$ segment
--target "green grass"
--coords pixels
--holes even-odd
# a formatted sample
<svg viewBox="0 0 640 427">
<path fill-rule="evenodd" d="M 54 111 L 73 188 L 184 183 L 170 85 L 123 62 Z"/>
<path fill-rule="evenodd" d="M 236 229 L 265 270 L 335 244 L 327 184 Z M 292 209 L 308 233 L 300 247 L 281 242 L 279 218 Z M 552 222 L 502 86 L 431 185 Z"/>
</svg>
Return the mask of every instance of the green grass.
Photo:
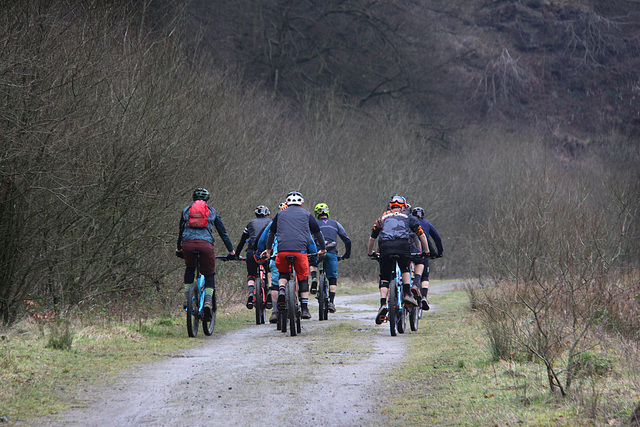
<svg viewBox="0 0 640 427">
<path fill-rule="evenodd" d="M 608 425 L 609 421 L 619 422 L 628 416 L 637 403 L 637 394 L 621 391 L 634 389 L 623 366 L 617 365 L 618 373 L 607 377 L 597 376 L 575 386 L 570 397 L 562 398 L 549 395 L 545 366 L 533 362 L 523 363 L 492 362 L 487 339 L 480 323 L 468 308 L 469 302 L 465 292 L 458 291 L 442 295 L 432 296 L 431 301 L 439 309 L 425 314 L 421 320 L 418 331 L 410 333 L 409 353 L 402 368 L 392 375 L 393 390 L 402 390 L 401 394 L 384 393 L 386 410 L 390 425 L 436 425 L 440 426 L 517 425 L 545 426 L 550 425 Z"/>
<path fill-rule="evenodd" d="M 196 338 L 188 338 L 183 313 L 179 311 L 173 315 L 151 320 L 139 320 L 127 325 L 115 324 L 97 326 L 70 325 L 73 332 L 73 341 L 69 350 L 59 350 L 50 345 L 54 329 L 48 325 L 38 325 L 28 322 L 24 322 L 3 335 L 0 346 L 0 416 L 11 421 L 23 420 L 60 412 L 77 403 L 74 392 L 96 382 L 109 383 L 115 380 L 116 374 L 137 364 L 153 361 L 199 344 L 206 338 L 201 330 Z M 253 312 L 234 310 L 219 312 L 214 334 L 219 334 L 252 324 Z"/>
</svg>

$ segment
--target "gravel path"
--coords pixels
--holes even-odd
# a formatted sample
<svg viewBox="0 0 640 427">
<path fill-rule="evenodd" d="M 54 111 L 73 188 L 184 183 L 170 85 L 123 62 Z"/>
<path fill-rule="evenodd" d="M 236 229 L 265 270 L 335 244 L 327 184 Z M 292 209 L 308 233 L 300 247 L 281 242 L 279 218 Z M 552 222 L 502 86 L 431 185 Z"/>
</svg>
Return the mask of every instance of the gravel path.
<svg viewBox="0 0 640 427">
<path fill-rule="evenodd" d="M 310 303 L 313 319 L 303 321 L 302 333 L 294 338 L 276 331 L 275 325 L 255 325 L 241 330 L 205 338 L 202 345 L 165 360 L 139 366 L 126 372 L 110 387 L 97 386 L 82 397 L 88 406 L 74 408 L 44 422 L 39 425 L 90 426 L 153 426 L 256 425 L 290 426 L 297 425 L 330 426 L 370 426 L 382 424 L 377 405 L 376 385 L 385 373 L 384 367 L 404 356 L 407 336 L 390 337 L 388 325 L 375 326 L 374 319 L 377 308 L 377 294 L 336 297 L 337 313 L 329 315 L 329 321 L 318 322 L 315 300 Z M 336 342 L 330 328 L 346 330 Z M 444 286 L 433 293 L 446 290 Z"/>
</svg>

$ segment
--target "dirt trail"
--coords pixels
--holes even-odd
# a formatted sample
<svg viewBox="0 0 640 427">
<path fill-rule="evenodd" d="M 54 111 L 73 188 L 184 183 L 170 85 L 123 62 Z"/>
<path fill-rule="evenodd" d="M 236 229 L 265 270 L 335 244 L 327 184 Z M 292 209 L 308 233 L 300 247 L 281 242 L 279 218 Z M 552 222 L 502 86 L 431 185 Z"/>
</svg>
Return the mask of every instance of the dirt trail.
<svg viewBox="0 0 640 427">
<path fill-rule="evenodd" d="M 407 336 L 390 337 L 388 325 L 374 325 L 377 294 L 336 297 L 337 312 L 324 322 L 318 321 L 315 300 L 310 303 L 313 319 L 304 321 L 302 333 L 295 338 L 275 330 L 275 325 L 256 325 L 237 331 L 205 338 L 202 345 L 165 360 L 140 366 L 128 371 L 111 387 L 97 387 L 82 397 L 88 406 L 72 409 L 40 424 L 72 426 L 191 425 L 269 425 L 360 426 L 379 425 L 381 421 L 377 406 L 376 385 L 385 373 L 383 368 L 404 355 Z M 347 348 L 367 349 L 353 353 L 338 350 L 322 351 L 331 346 L 332 335 L 325 330 L 342 323 L 353 330 Z"/>
</svg>

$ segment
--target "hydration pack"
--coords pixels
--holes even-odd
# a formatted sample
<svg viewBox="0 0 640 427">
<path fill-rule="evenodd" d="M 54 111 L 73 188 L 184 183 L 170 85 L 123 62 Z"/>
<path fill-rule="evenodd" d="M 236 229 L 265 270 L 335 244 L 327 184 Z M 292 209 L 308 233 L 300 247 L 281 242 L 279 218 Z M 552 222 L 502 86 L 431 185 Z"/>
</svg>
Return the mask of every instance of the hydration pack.
<svg viewBox="0 0 640 427">
<path fill-rule="evenodd" d="M 203 228 L 207 227 L 209 214 L 209 208 L 205 200 L 195 200 L 189 209 L 188 216 L 188 226 L 191 228 Z"/>
</svg>

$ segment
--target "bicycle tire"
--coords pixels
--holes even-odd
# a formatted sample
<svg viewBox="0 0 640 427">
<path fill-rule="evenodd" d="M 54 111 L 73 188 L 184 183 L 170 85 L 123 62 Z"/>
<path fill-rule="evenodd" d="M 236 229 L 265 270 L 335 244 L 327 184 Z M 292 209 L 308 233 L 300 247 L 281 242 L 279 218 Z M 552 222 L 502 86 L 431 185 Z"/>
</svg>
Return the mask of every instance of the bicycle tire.
<svg viewBox="0 0 640 427">
<path fill-rule="evenodd" d="M 409 314 L 410 326 L 411 331 L 417 331 L 418 329 L 419 317 L 419 307 L 412 307 L 410 310 Z"/>
<path fill-rule="evenodd" d="M 327 320 L 328 318 L 328 288 L 327 290 L 328 285 L 326 275 L 322 272 L 319 282 L 318 294 L 319 314 L 318 316 L 320 321 Z"/>
<path fill-rule="evenodd" d="M 282 333 L 286 333 L 287 331 L 287 320 L 286 309 L 282 310 L 278 310 L 278 328 Z"/>
<path fill-rule="evenodd" d="M 297 314 L 295 296 L 295 284 L 294 280 L 289 280 L 286 286 L 286 296 L 287 316 L 289 324 L 290 336 L 297 336 L 296 318 Z"/>
<path fill-rule="evenodd" d="M 211 336 L 213 332 L 215 327 L 216 315 L 217 310 L 216 303 L 215 289 L 214 287 L 212 297 L 212 317 L 210 321 L 208 321 L 203 318 L 202 322 L 203 330 L 206 336 Z"/>
<path fill-rule="evenodd" d="M 396 328 L 396 324 L 398 308 L 398 299 L 397 284 L 395 280 L 392 280 L 389 285 L 388 306 L 388 324 L 389 322 L 391 336 L 396 336 L 397 333 Z"/>
<path fill-rule="evenodd" d="M 197 281 L 194 283 L 192 283 L 189 289 L 187 298 L 188 302 L 186 312 L 186 318 L 188 337 L 195 337 L 197 336 L 200 318 L 199 312 L 200 302 L 200 295 L 198 286 Z"/>
<path fill-rule="evenodd" d="M 264 324 L 265 297 L 263 289 L 263 281 L 261 278 L 257 278 L 255 283 L 254 292 L 254 303 L 255 317 L 256 325 Z"/>
<path fill-rule="evenodd" d="M 408 313 L 408 309 L 404 304 L 402 308 L 398 310 L 398 316 L 397 320 L 396 325 L 398 332 L 398 333 L 402 334 L 405 332 L 406 328 L 406 318 Z"/>
</svg>

